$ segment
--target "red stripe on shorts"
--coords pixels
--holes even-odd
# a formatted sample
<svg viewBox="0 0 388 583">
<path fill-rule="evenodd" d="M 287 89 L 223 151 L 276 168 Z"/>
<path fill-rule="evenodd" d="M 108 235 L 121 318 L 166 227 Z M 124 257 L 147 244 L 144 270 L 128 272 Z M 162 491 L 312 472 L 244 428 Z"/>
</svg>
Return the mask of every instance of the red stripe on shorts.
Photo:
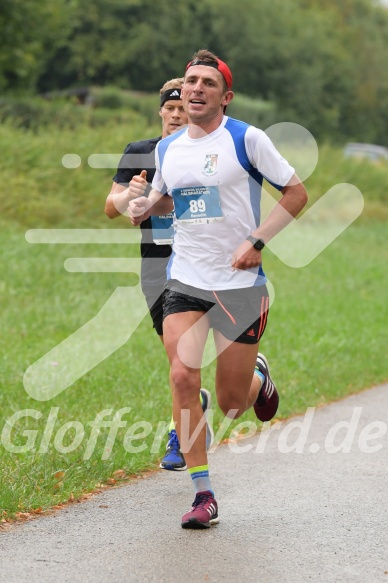
<svg viewBox="0 0 388 583">
<path fill-rule="evenodd" d="M 229 317 L 234 324 L 236 324 L 236 320 L 234 318 L 221 302 L 218 297 L 216 293 L 213 290 L 212 294 L 213 293 L 216 299 L 221 307 Z"/>
<path fill-rule="evenodd" d="M 267 319 L 269 306 L 269 298 L 268 296 L 266 297 L 262 297 L 261 301 L 260 318 L 260 325 L 257 340 L 259 340 L 264 331 Z"/>
</svg>

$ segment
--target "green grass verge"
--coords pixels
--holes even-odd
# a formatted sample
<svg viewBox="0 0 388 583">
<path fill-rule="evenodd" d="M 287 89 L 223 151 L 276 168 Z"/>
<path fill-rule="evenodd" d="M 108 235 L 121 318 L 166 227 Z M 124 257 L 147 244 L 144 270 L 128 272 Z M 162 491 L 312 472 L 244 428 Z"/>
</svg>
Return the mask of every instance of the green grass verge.
<svg viewBox="0 0 388 583">
<path fill-rule="evenodd" d="M 2 261 L 5 266 L 0 289 L 3 307 L 0 379 L 1 383 L 2 445 L 6 442 L 5 421 L 21 410 L 34 410 L 39 419 L 28 416 L 16 422 L 10 434 L 11 443 L 21 446 L 32 439 L 25 453 L 13 453 L 3 446 L 0 455 L 0 506 L 9 513 L 48 507 L 92 489 L 121 469 L 130 475 L 154 466 L 163 453 L 165 438 L 154 444 L 159 422 L 169 422 L 170 404 L 167 361 L 160 342 L 153 330 L 148 315 L 127 343 L 61 394 L 47 402 L 36 401 L 26 394 L 22 382 L 23 374 L 27 367 L 97 314 L 116 287 L 136 283 L 124 274 L 99 274 L 67 273 L 63 267 L 64 260 L 71 256 L 136 256 L 136 246 L 130 249 L 120 245 L 99 247 L 29 245 L 24 238 L 24 229 L 9 226 L 1 230 Z M 384 346 L 385 299 L 387 286 L 385 236 L 386 224 L 378 223 L 353 225 L 311 264 L 303 269 L 290 269 L 267 251 L 264 266 L 277 292 L 261 347 L 268 357 L 281 394 L 279 417 L 285 417 L 348 395 L 386 379 L 386 358 Z M 111 408 L 112 415 L 124 406 L 131 409 L 122 416 L 127 426 L 118 429 L 117 436 L 103 460 L 109 428 L 102 429 L 87 460 L 85 455 L 91 435 L 91 423 L 99 412 Z M 137 422 L 147 422 L 153 427 L 148 437 L 134 441 L 131 445 L 144 447 L 143 451 L 136 453 L 127 452 L 124 437 L 127 430 Z M 65 432 L 65 423 L 76 422 L 79 437 L 82 425 L 84 436 L 74 451 L 65 452 L 76 436 L 76 427 Z M 203 384 L 213 392 L 214 366 L 214 362 L 203 370 Z M 51 412 L 56 418 L 51 436 L 46 434 L 46 447 L 42 438 Z M 241 421 L 257 421 L 252 412 L 247 412 L 242 419 L 233 423 L 227 434 Z M 223 417 L 215 406 L 215 428 L 219 427 Z"/>
<path fill-rule="evenodd" d="M 0 379 L 1 436 L 0 463 L 0 506 L 10 516 L 16 512 L 49 507 L 91 490 L 111 477 L 116 470 L 123 469 L 128 476 L 155 467 L 163 452 L 165 438 L 153 446 L 159 422 L 169 422 L 171 407 L 168 380 L 168 365 L 161 343 L 152 329 L 148 314 L 128 342 L 58 396 L 47 402 L 37 401 L 27 395 L 23 385 L 23 374 L 30 365 L 95 316 L 118 286 L 135 285 L 137 279 L 122 273 L 67 273 L 63 265 L 67 257 L 125 257 L 138 255 L 138 246 L 104 245 L 30 245 L 23 236 L 27 228 L 128 228 L 127 220 L 108 221 L 102 210 L 116 168 L 93 169 L 87 163 L 92 153 L 114 153 L 119 156 L 127 142 L 157 135 L 160 130 L 140 116 L 132 117 L 130 123 L 105 123 L 96 127 L 82 124 L 72 129 L 51 127 L 34 132 L 14 128 L 10 124 L 0 125 L 0 143 L 2 147 L 0 240 L 3 267 L 0 282 L 0 296 L 2 305 Z M 387 167 L 343 159 L 341 150 L 325 146 L 320 149 L 319 164 L 307 184 L 312 204 L 334 184 L 345 181 L 356 184 L 364 194 L 365 209 L 361 217 L 312 263 L 303 269 L 290 269 L 268 251 L 264 252 L 266 271 L 275 288 L 276 297 L 261 348 L 267 354 L 281 394 L 279 417 L 285 417 L 344 396 L 387 379 L 384 336 L 385 304 L 387 284 L 385 243 L 387 210 L 385 184 L 388 178 Z M 121 408 L 132 408 L 123 414 L 124 427 L 119 428 L 113 444 L 105 450 L 110 427 L 102 428 L 95 445 L 86 457 L 94 419 L 102 410 L 112 410 L 108 420 Z M 145 446 L 141 452 L 129 452 L 129 433 L 124 445 L 125 432 L 137 422 L 150 423 L 150 435 L 133 442 L 133 446 Z M 21 410 L 31 410 L 33 415 L 19 419 L 9 435 L 15 446 L 31 443 L 23 452 L 12 452 L 4 446 L 7 436 L 6 421 Z M 62 155 L 74 153 L 80 156 L 82 166 L 70 170 L 62 166 Z M 214 363 L 203 369 L 203 385 L 213 391 Z M 241 420 L 257 422 L 252 412 L 247 412 Z M 223 418 L 215 406 L 215 429 Z M 50 418 L 55 421 L 51 434 L 47 429 Z M 79 445 L 72 449 L 74 439 L 82 436 Z M 231 425 L 226 435 L 236 427 L 238 421 Z"/>
</svg>

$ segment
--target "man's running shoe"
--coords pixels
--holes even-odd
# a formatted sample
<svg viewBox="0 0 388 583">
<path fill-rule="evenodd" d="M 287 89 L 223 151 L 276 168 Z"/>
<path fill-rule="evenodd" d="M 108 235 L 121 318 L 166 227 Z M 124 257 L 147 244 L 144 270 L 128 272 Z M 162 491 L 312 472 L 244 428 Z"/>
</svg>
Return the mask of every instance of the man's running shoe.
<svg viewBox="0 0 388 583">
<path fill-rule="evenodd" d="M 160 463 L 160 468 L 172 471 L 181 471 L 187 469 L 186 463 L 183 455 L 180 449 L 179 439 L 175 429 L 174 429 L 168 433 L 168 442 L 166 448 L 166 452 Z M 206 422 L 206 449 L 209 450 L 213 442 L 214 438 L 213 430 L 207 418 L 208 416 L 208 412 L 211 407 L 211 396 L 210 392 L 203 388 L 200 390 L 202 401 L 202 409 L 204 413 Z"/>
<path fill-rule="evenodd" d="M 277 411 L 279 402 L 279 396 L 275 385 L 271 378 L 268 363 L 264 355 L 260 353 L 258 353 L 256 361 L 256 366 L 255 368 L 263 374 L 265 378 L 256 401 L 253 406 L 256 415 L 259 420 L 263 422 L 270 421 L 275 415 Z"/>
<path fill-rule="evenodd" d="M 219 522 L 218 511 L 218 505 L 211 491 L 204 491 L 202 492 L 198 492 L 192 505 L 192 509 L 183 516 L 181 526 L 186 529 L 203 529 L 210 528 L 211 525 Z"/>
<path fill-rule="evenodd" d="M 206 422 L 206 450 L 209 451 L 214 440 L 214 433 L 211 425 L 208 419 L 208 413 L 211 408 L 211 393 L 207 390 L 202 387 L 200 391 L 202 399 L 202 407 L 204 414 Z"/>
<path fill-rule="evenodd" d="M 178 437 L 174 428 L 173 430 L 169 432 L 168 437 L 169 437 L 166 448 L 166 452 L 160 463 L 160 468 L 173 471 L 181 471 L 187 469 L 186 463 L 183 455 L 180 450 L 180 445 Z"/>
</svg>

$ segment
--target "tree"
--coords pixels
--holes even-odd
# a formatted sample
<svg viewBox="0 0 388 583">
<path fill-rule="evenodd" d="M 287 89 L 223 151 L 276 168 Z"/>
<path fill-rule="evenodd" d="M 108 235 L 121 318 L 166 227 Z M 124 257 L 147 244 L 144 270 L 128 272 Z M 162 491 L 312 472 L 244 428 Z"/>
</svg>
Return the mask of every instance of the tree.
<svg viewBox="0 0 388 583">
<path fill-rule="evenodd" d="M 208 0 L 177 0 L 173 3 L 156 3 L 152 0 L 110 0 L 108 8 L 105 0 L 83 0 L 76 9 L 73 19 L 75 23 L 67 47 L 61 46 L 52 57 L 49 65 L 50 77 L 46 74 L 42 76 L 39 86 L 43 90 L 77 84 L 92 83 L 100 85 L 116 84 L 124 88 L 129 87 L 139 90 L 155 91 L 169 78 L 183 75 L 184 64 L 195 50 L 207 44 L 214 37 L 208 15 Z"/>
<path fill-rule="evenodd" d="M 48 58 L 55 46 L 59 46 L 64 43 L 71 28 L 70 16 L 78 0 L 2 0 L 0 7 L 0 91 L 7 91 L 34 90 L 37 79 L 44 69 Z"/>
</svg>

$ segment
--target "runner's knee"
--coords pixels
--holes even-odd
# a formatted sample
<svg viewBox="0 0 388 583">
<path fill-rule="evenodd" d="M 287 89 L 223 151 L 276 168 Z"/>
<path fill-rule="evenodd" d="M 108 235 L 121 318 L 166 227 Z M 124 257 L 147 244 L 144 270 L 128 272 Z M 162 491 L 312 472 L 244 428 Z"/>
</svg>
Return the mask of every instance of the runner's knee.
<svg viewBox="0 0 388 583">
<path fill-rule="evenodd" d="M 199 371 L 195 369 L 191 369 L 183 366 L 176 366 L 171 368 L 171 379 L 172 381 L 174 394 L 181 404 L 186 402 L 186 404 L 199 398 L 200 382 L 200 378 Z"/>
</svg>

